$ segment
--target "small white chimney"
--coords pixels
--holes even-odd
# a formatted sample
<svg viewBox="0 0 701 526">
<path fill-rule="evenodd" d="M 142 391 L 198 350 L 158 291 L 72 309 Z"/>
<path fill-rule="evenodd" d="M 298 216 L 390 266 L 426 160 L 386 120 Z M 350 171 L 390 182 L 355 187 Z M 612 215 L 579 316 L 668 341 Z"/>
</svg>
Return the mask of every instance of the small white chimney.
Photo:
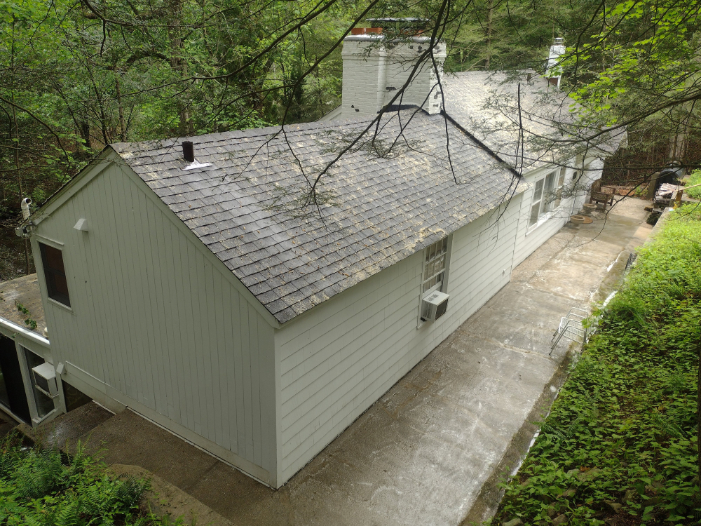
<svg viewBox="0 0 701 526">
<path fill-rule="evenodd" d="M 21 200 L 21 209 L 23 220 L 25 220 L 29 218 L 31 214 L 30 206 L 32 203 L 32 199 L 27 197 Z"/>
<path fill-rule="evenodd" d="M 548 80 L 550 84 L 559 88 L 561 80 L 560 57 L 565 54 L 566 49 L 565 47 L 563 38 L 554 38 L 553 44 L 550 48 L 549 56 L 547 64 L 545 76 Z"/>
<path fill-rule="evenodd" d="M 342 112 L 339 118 L 374 116 L 391 101 L 407 80 L 418 60 L 427 51 L 431 41 L 430 37 L 415 36 L 397 41 L 387 41 L 378 28 L 356 30 L 344 39 L 342 56 L 343 62 Z M 433 62 L 428 55 L 415 73 L 410 84 L 392 104 L 396 106 L 420 106 L 430 114 L 440 113 L 442 100 Z M 432 51 L 442 79 L 443 65 L 446 55 L 446 45 L 440 41 Z"/>
</svg>

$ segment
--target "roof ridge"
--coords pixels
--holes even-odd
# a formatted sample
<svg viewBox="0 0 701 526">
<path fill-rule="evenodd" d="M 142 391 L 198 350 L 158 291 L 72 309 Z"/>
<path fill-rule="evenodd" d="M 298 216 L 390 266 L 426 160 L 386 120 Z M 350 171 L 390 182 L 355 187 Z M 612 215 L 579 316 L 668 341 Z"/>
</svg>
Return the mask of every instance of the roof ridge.
<svg viewBox="0 0 701 526">
<path fill-rule="evenodd" d="M 340 119 L 332 121 L 318 121 L 303 123 L 294 123 L 282 125 L 275 125 L 258 128 L 251 128 L 240 130 L 231 130 L 220 132 L 216 132 L 200 135 L 172 137 L 161 139 L 154 139 L 142 141 L 124 142 L 110 143 L 109 145 L 117 151 L 120 155 L 124 151 L 135 145 L 147 146 L 152 145 L 157 145 L 164 148 L 173 146 L 180 141 L 189 140 L 196 144 L 200 144 L 222 140 L 227 140 L 239 138 L 250 138 L 268 135 L 279 132 L 285 129 L 292 133 L 316 129 L 331 128 L 337 128 L 340 123 L 356 123 L 369 122 L 373 119 L 366 118 L 360 118 Z"/>
</svg>

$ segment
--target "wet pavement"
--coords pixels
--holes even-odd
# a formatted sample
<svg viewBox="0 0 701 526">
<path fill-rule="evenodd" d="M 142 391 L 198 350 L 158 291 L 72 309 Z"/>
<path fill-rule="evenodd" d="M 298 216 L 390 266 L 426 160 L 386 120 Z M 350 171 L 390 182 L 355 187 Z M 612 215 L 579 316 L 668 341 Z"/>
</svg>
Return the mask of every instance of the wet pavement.
<svg viewBox="0 0 701 526">
<path fill-rule="evenodd" d="M 645 240 L 651 228 L 645 224 L 644 201 L 629 199 L 614 208 L 605 221 L 600 213 L 591 225 L 566 226 L 513 271 L 511 282 L 401 380 L 281 489 L 273 491 L 128 410 L 106 419 L 92 412 L 97 426 L 80 434 L 94 451 L 101 450 L 106 463 L 136 465 L 151 471 L 237 525 L 456 525 L 489 518 L 499 500 L 497 481 L 517 467 L 537 428 L 535 422 L 546 412 L 564 378 L 571 350 L 563 343 L 549 357 L 551 336 L 568 309 L 603 300 L 618 284 L 630 251 Z M 62 438 L 77 438 L 64 429 Z"/>
</svg>

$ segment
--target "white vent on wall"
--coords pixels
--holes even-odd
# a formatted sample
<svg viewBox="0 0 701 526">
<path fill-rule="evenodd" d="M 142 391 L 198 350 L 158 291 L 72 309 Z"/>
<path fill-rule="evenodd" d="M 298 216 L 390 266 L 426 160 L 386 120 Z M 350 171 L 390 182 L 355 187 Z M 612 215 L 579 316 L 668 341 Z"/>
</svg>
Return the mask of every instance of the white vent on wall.
<svg viewBox="0 0 701 526">
<path fill-rule="evenodd" d="M 426 314 L 422 318 L 423 321 L 434 321 L 440 318 L 447 310 L 449 295 L 439 291 L 433 291 L 423 298 L 424 306 L 423 312 Z"/>
<path fill-rule="evenodd" d="M 36 388 L 43 393 L 51 398 L 56 398 L 58 395 L 58 390 L 54 368 L 52 364 L 46 362 L 32 369 L 32 376 Z"/>
</svg>

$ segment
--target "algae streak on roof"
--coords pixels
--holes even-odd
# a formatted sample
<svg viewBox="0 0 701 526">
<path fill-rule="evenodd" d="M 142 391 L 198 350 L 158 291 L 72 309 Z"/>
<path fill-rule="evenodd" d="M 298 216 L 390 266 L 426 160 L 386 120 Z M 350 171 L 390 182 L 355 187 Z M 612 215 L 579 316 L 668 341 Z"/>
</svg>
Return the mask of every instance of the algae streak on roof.
<svg viewBox="0 0 701 526">
<path fill-rule="evenodd" d="M 442 82 L 447 114 L 508 163 L 524 173 L 556 161 L 564 161 L 585 150 L 589 156 L 608 156 L 616 150 L 626 134 L 624 127 L 601 134 L 596 130 L 579 126 L 573 113 L 577 108 L 574 100 L 567 96 L 567 92 L 550 85 L 547 80 L 534 71 L 524 70 L 507 73 L 503 72 L 470 71 L 446 75 Z"/>
<path fill-rule="evenodd" d="M 334 164 L 322 179 L 318 188 L 326 203 L 300 211 L 299 199 L 309 191 L 309 183 L 370 121 L 343 121 L 285 126 L 285 134 L 277 134 L 279 127 L 211 134 L 193 138 L 196 162 L 212 166 L 184 170 L 190 164 L 181 157 L 181 139 L 112 145 L 115 151 L 281 323 L 285 322 L 397 262 L 494 209 L 522 188 L 511 171 L 457 128 L 446 124 L 442 115 L 430 116 L 421 111 L 406 110 L 384 116 L 374 142 L 371 134 Z"/>
</svg>

